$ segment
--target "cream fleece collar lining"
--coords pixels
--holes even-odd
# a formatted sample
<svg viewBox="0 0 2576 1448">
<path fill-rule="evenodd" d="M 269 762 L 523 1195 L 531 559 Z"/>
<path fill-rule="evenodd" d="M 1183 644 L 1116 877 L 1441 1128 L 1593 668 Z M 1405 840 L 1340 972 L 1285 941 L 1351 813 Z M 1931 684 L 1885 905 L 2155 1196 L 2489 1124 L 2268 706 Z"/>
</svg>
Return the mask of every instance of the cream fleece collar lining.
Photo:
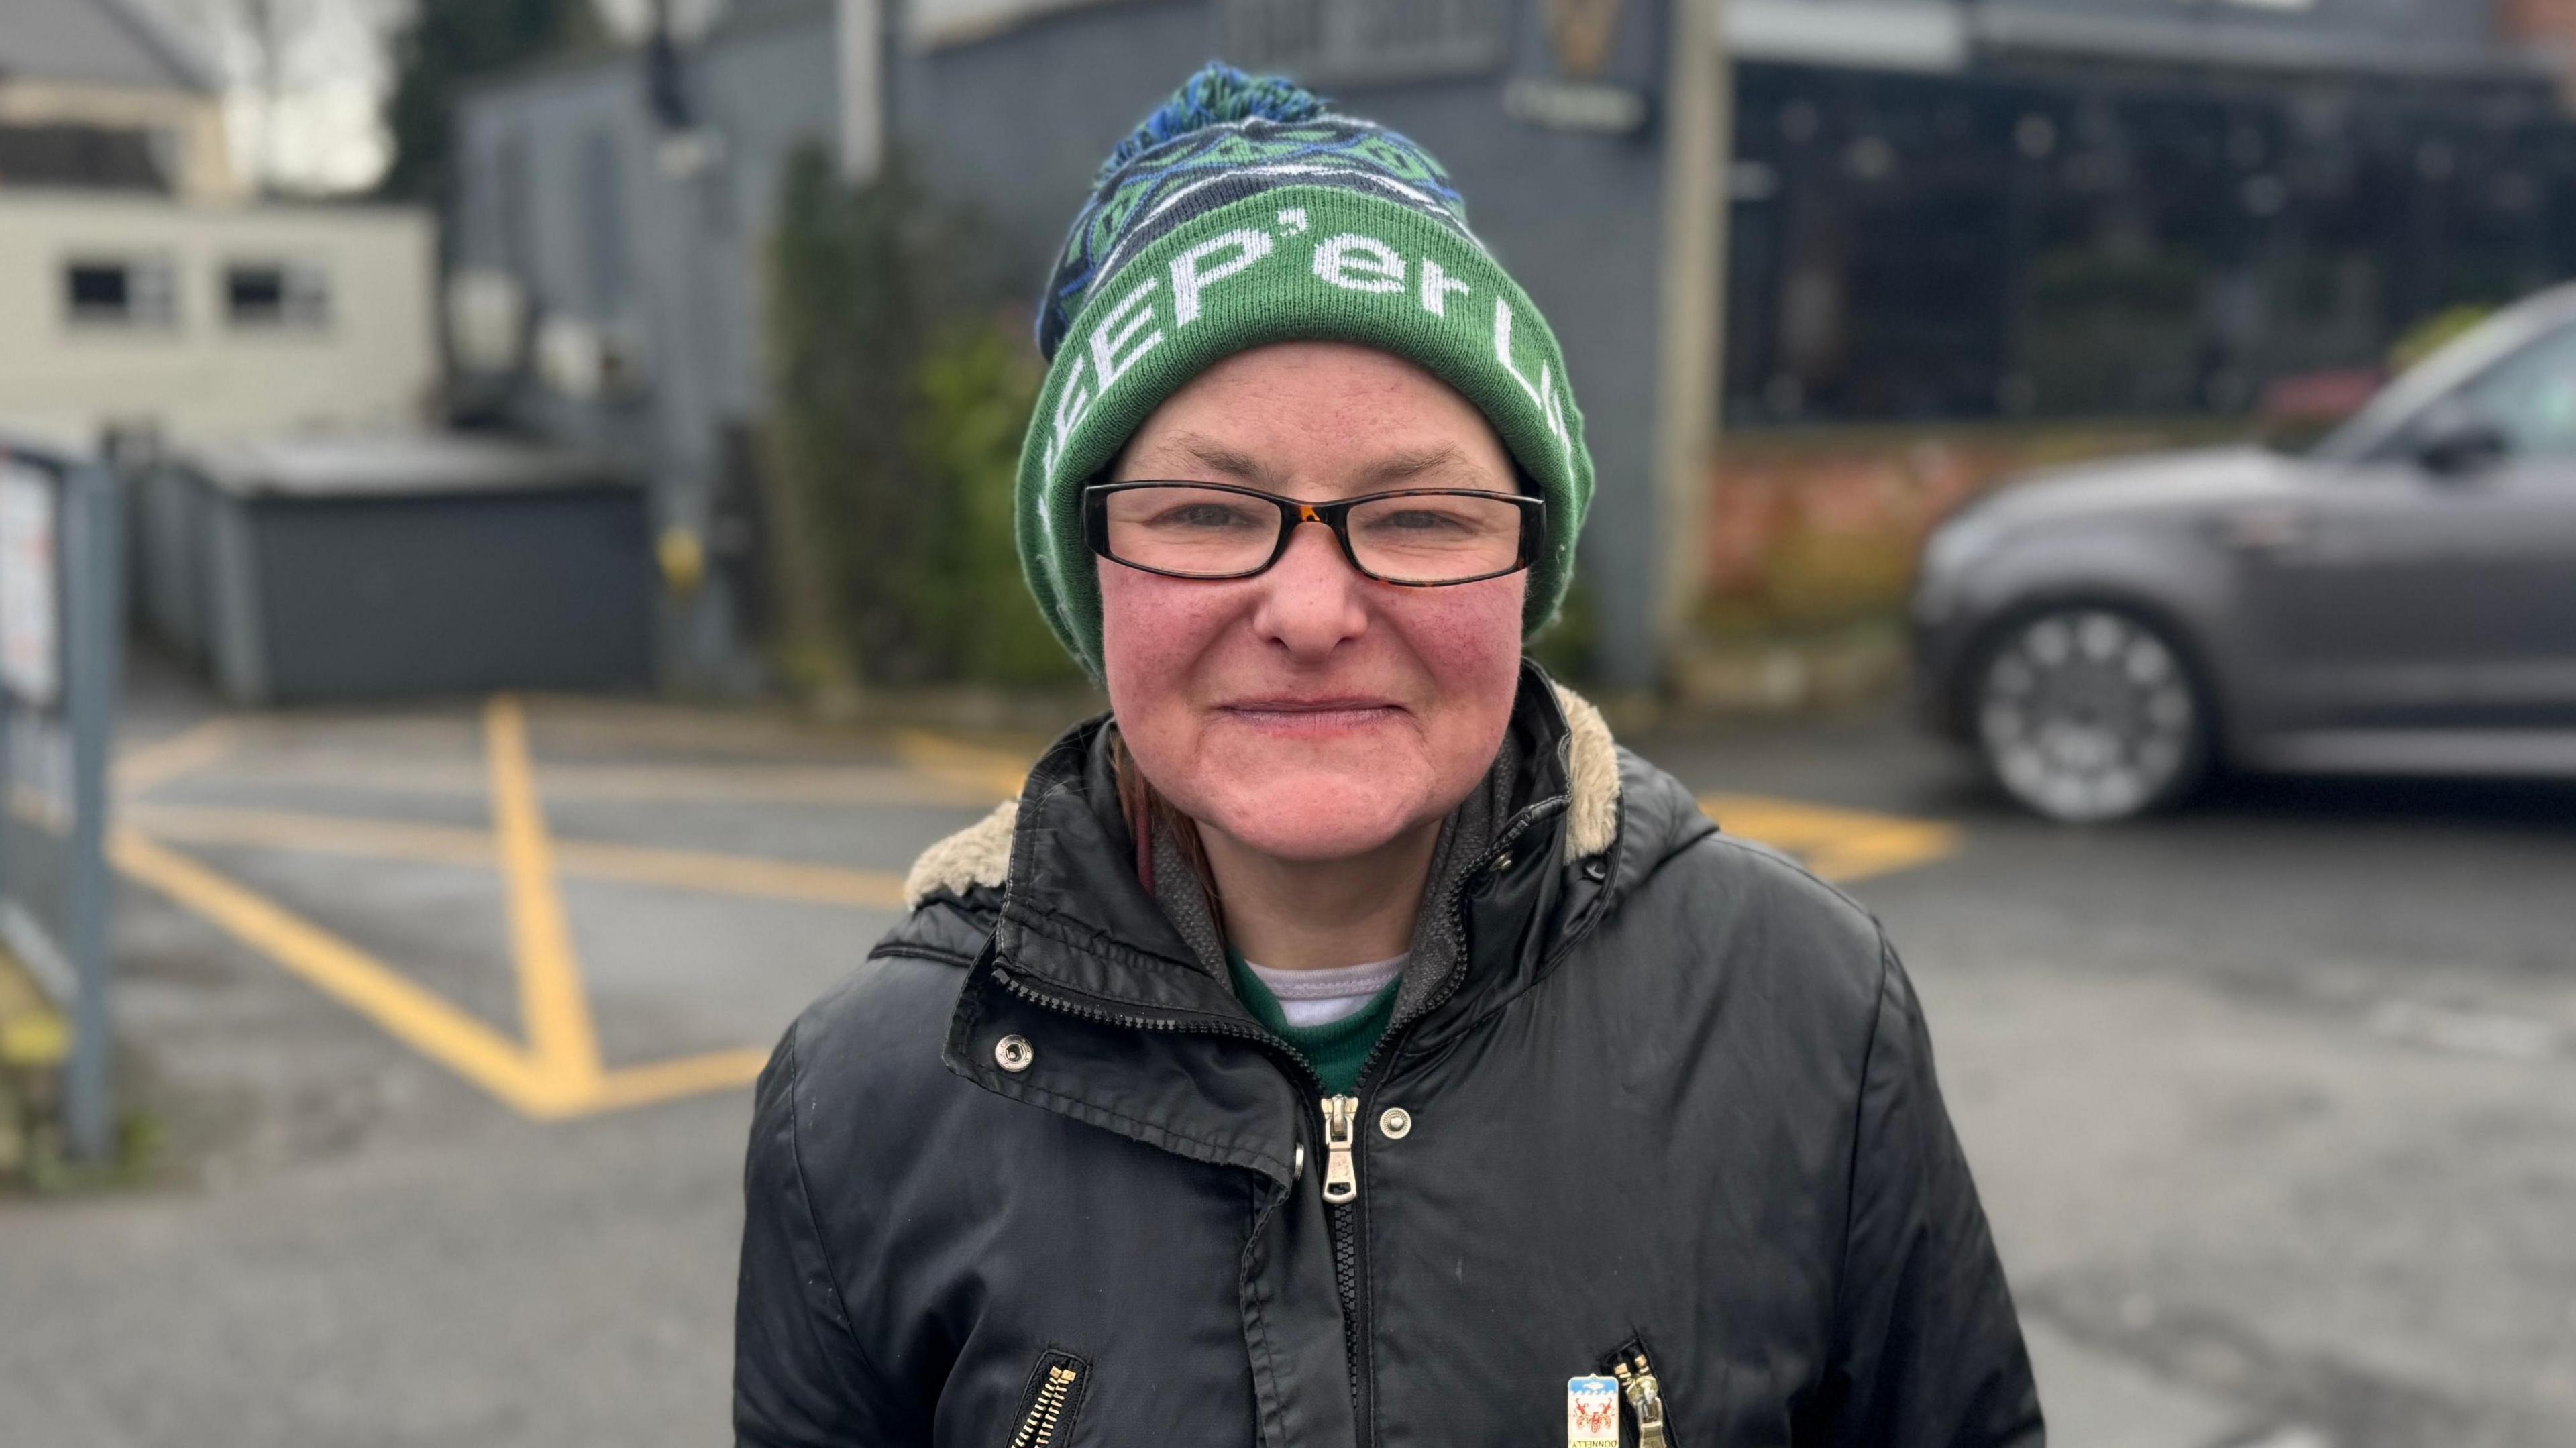
<svg viewBox="0 0 2576 1448">
<path fill-rule="evenodd" d="M 1578 860 L 1605 853 L 1615 839 L 1620 785 L 1616 745 L 1599 711 L 1563 685 L 1550 683 L 1568 725 L 1569 803 L 1566 813 L 1567 858 Z M 905 878 L 906 907 L 914 907 L 942 888 L 960 894 L 978 884 L 1001 887 L 1006 877 L 1019 801 L 1001 803 L 982 820 L 934 844 L 916 860 Z"/>
</svg>

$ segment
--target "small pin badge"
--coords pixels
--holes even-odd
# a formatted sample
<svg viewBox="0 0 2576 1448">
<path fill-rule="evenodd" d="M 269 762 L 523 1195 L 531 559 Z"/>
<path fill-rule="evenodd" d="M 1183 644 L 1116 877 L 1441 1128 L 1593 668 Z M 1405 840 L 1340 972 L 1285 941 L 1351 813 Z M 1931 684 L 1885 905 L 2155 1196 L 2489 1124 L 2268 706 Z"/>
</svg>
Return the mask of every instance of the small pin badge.
<svg viewBox="0 0 2576 1448">
<path fill-rule="evenodd" d="M 1603 1376 L 1577 1376 L 1568 1381 L 1568 1448 L 1620 1448 L 1617 1386 L 1613 1378 Z"/>
</svg>

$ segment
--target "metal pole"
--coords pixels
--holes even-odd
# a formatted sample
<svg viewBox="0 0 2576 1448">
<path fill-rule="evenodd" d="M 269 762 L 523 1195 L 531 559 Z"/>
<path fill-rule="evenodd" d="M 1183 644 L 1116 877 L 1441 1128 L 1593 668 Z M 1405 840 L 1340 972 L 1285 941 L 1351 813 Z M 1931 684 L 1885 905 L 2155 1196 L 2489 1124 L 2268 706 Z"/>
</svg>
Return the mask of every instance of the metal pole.
<svg viewBox="0 0 2576 1448">
<path fill-rule="evenodd" d="M 72 755 L 72 818 L 65 907 L 66 950 L 77 974 L 73 1048 L 65 1077 L 65 1119 L 70 1153 L 87 1161 L 109 1160 L 116 1148 L 108 925 L 111 885 L 104 856 L 109 767 L 122 641 L 121 481 L 103 468 L 83 467 L 65 475 L 64 606 L 66 614 L 65 705 Z"/>
<path fill-rule="evenodd" d="M 1673 0 L 1666 97 L 1658 389 L 1653 456 L 1664 550 L 1655 621 L 1664 665 L 1685 641 L 1705 573 L 1705 523 L 1719 407 L 1724 342 L 1729 171 L 1732 163 L 1733 99 L 1731 59 L 1724 36 L 1724 0 Z"/>
</svg>

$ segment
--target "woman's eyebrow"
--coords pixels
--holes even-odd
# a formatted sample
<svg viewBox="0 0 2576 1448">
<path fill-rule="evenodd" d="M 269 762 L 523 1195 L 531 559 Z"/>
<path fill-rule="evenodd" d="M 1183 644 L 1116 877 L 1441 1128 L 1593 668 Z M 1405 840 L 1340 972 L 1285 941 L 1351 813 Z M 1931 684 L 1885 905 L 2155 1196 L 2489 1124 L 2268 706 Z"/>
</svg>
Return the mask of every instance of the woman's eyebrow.
<svg viewBox="0 0 2576 1448">
<path fill-rule="evenodd" d="M 1373 483 L 1390 483 L 1414 480 L 1428 474 L 1460 469 L 1473 470 L 1473 463 L 1455 445 L 1444 445 L 1416 452 L 1402 453 L 1380 460 L 1363 470 L 1362 477 Z"/>
<path fill-rule="evenodd" d="M 1182 433 L 1168 439 L 1166 458 L 1175 454 L 1211 474 L 1261 488 L 1277 490 L 1286 476 L 1252 454 L 1201 433 Z M 1452 443 L 1393 454 L 1367 464 L 1358 471 L 1356 481 L 1367 486 L 1399 484 L 1442 472 L 1475 469 L 1471 459 Z"/>
<path fill-rule="evenodd" d="M 1251 455 L 1203 434 L 1184 433 L 1170 439 L 1170 446 L 1195 464 L 1213 473 L 1255 486 L 1274 487 L 1280 479 L 1272 470 Z"/>
</svg>

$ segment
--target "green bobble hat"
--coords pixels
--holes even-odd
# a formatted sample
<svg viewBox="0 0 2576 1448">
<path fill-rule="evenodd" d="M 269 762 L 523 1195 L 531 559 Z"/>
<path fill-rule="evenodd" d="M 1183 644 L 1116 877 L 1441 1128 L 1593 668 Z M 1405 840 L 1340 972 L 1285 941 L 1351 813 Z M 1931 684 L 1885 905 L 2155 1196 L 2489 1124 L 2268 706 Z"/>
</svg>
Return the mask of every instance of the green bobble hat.
<svg viewBox="0 0 2576 1448">
<path fill-rule="evenodd" d="M 1023 446 L 1016 491 L 1016 540 L 1028 581 L 1052 630 L 1094 677 L 1101 672 L 1101 615 L 1094 560 L 1083 538 L 1081 494 L 1164 399 L 1223 358 L 1268 343 L 1320 339 L 1366 345 L 1409 360 L 1442 379 L 1484 414 L 1546 505 L 1545 542 L 1530 573 L 1524 628 L 1532 632 L 1554 617 L 1572 576 L 1576 540 L 1593 491 L 1593 470 L 1558 342 L 1536 308 L 1466 225 L 1461 199 L 1435 159 L 1401 135 L 1333 111 L 1298 86 L 1212 63 L 1191 78 L 1112 152 L 1074 224 L 1041 304 L 1037 341 L 1051 365 Z"/>
</svg>

